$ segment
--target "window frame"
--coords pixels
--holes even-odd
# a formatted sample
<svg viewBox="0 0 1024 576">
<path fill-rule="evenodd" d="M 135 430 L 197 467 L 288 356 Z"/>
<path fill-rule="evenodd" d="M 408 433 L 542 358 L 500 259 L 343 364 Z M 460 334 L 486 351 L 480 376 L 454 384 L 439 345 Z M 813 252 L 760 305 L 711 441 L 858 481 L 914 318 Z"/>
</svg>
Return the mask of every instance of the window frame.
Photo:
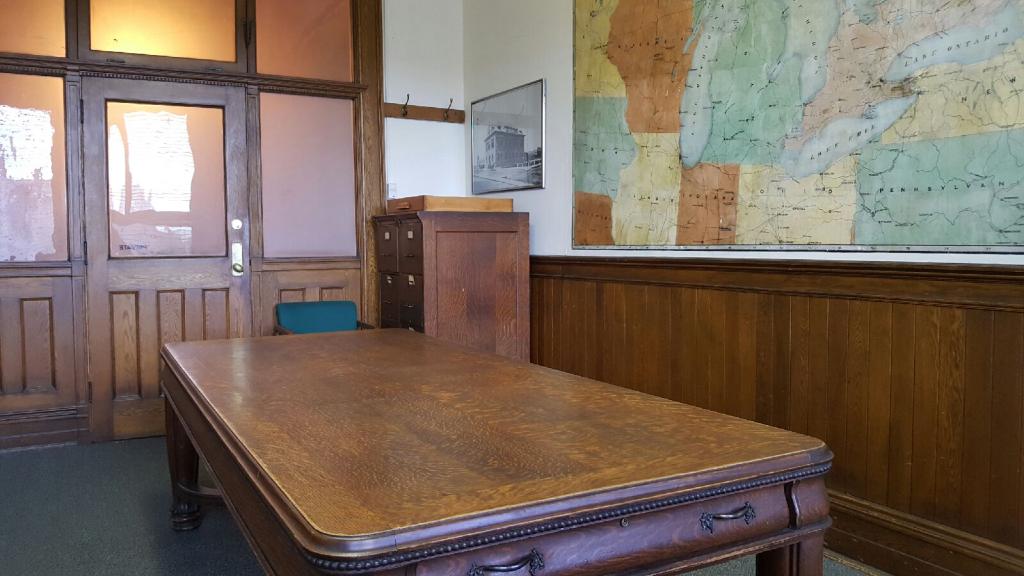
<svg viewBox="0 0 1024 576">
<path fill-rule="evenodd" d="M 235 0 L 235 45 L 236 61 L 230 62 L 169 56 L 162 56 L 93 50 L 91 46 L 91 0 L 77 0 L 77 60 L 112 65 L 140 66 L 170 70 L 185 70 L 209 73 L 248 73 L 250 69 L 251 56 L 249 47 L 254 29 L 254 18 L 250 9 L 253 0 Z"/>
<path fill-rule="evenodd" d="M 253 234 L 251 242 L 252 254 L 259 257 L 261 262 L 297 262 L 354 261 L 361 260 L 365 251 L 363 205 L 362 171 L 363 153 L 360 145 L 362 125 L 360 121 L 362 99 L 357 97 L 307 93 L 283 90 L 264 90 L 257 93 L 252 100 L 255 138 L 250 147 L 250 165 L 255 167 L 254 173 L 250 176 L 253 200 L 249 215 L 258 214 L 259 228 L 258 234 Z M 264 94 L 311 97 L 350 101 L 352 106 L 353 172 L 354 229 L 356 254 L 345 256 L 266 256 L 266 221 L 264 215 L 263 145 L 262 98 Z"/>
<path fill-rule="evenodd" d="M 76 5 L 78 0 L 63 0 L 64 12 L 64 29 L 65 51 L 63 56 L 44 55 L 38 54 L 19 52 L 9 52 L 0 50 L 0 58 L 29 58 L 35 60 L 64 61 L 75 58 L 74 57 L 77 52 L 77 13 Z"/>
<path fill-rule="evenodd" d="M 358 14 L 356 5 L 360 0 L 349 0 L 349 17 L 351 46 L 349 54 L 351 63 L 351 79 L 347 81 L 306 76 L 296 76 L 265 73 L 259 72 L 258 50 L 259 34 L 259 22 L 256 16 L 257 9 L 256 4 L 259 0 L 249 0 L 249 16 L 251 31 L 248 41 L 250 72 L 261 77 L 287 79 L 323 83 L 352 84 L 360 82 L 358 28 L 356 21 Z"/>
<path fill-rule="evenodd" d="M 50 70 L 25 68 L 21 70 L 8 70 L 0 67 L 0 73 L 21 76 L 55 78 L 62 83 L 61 95 L 62 99 L 64 150 L 64 218 L 63 220 L 66 258 L 49 260 L 28 260 L 0 261 L 0 268 L 59 268 L 69 266 L 72 261 L 81 256 L 80 248 L 83 237 L 80 231 L 74 225 L 79 208 L 77 191 L 81 181 L 78 173 L 80 148 L 77 128 L 79 120 L 78 92 L 80 85 L 76 79 L 70 79 L 66 74 L 56 73 Z"/>
<path fill-rule="evenodd" d="M 236 0 L 236 6 L 245 5 L 243 29 L 235 29 L 244 47 L 239 54 L 245 70 L 217 72 L 203 66 L 209 62 L 177 58 L 134 55 L 123 63 L 105 61 L 113 53 L 95 52 L 92 59 L 87 57 L 90 50 L 81 50 L 83 40 L 88 38 L 88 18 L 83 22 L 81 16 L 90 14 L 88 0 L 65 0 L 66 55 L 62 58 L 36 55 L 0 53 L 0 72 L 62 77 L 65 82 L 69 262 L 0 262 L 0 278 L 27 269 L 82 276 L 87 267 L 81 157 L 82 143 L 82 76 L 243 86 L 247 92 L 250 223 L 250 259 L 252 272 L 299 269 L 363 269 L 362 294 L 364 310 L 371 315 L 376 301 L 376 277 L 365 272 L 373 267 L 371 216 L 384 212 L 385 198 L 383 148 L 383 0 L 355 0 L 349 3 L 352 11 L 353 81 L 345 82 L 312 78 L 277 76 L 255 73 L 255 0 Z M 342 98 L 354 101 L 354 131 L 357 257 L 342 259 L 304 258 L 263 259 L 258 97 L 263 92 Z"/>
</svg>

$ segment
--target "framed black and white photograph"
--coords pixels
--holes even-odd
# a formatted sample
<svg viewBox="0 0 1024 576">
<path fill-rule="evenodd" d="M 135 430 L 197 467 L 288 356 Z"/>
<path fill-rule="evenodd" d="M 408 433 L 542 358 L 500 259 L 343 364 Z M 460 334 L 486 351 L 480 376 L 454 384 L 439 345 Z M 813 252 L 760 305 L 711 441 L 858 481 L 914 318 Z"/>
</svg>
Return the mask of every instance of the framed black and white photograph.
<svg viewBox="0 0 1024 576">
<path fill-rule="evenodd" d="M 471 103 L 472 149 L 472 191 L 474 195 L 521 190 L 544 188 L 545 81 L 539 80 Z"/>
</svg>

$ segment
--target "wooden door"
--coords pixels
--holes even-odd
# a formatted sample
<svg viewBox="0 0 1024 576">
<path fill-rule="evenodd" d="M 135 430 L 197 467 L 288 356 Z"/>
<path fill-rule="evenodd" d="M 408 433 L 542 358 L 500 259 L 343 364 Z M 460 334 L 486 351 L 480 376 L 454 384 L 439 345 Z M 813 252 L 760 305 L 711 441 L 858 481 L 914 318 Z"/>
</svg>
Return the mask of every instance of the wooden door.
<svg viewBox="0 0 1024 576">
<path fill-rule="evenodd" d="M 83 95 L 89 379 L 92 387 L 90 429 L 93 440 L 118 439 L 162 434 L 164 418 L 159 382 L 159 349 L 165 342 L 242 337 L 251 334 L 245 92 L 236 87 L 90 78 L 83 81 Z"/>
</svg>

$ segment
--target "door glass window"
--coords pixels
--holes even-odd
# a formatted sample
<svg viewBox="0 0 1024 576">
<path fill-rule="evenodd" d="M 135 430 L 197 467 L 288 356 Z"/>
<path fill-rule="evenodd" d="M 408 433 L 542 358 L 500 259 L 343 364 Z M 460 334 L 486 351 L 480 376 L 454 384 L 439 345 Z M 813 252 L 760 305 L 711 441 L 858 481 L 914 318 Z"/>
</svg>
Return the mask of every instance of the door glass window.
<svg viewBox="0 0 1024 576">
<path fill-rule="evenodd" d="M 226 254 L 224 123 L 223 109 L 218 108 L 107 102 L 108 193 L 109 197 L 110 249 L 111 257 L 164 257 L 219 256 Z"/>
<path fill-rule="evenodd" d="M 353 43 L 350 0 L 256 0 L 257 52 L 257 69 L 259 73 L 275 75 L 342 81 L 351 81 L 353 77 Z"/>
<path fill-rule="evenodd" d="M 265 256 L 270 257 L 347 257 L 356 255 L 353 117 L 353 103 L 349 100 L 263 93 L 260 97 L 263 225 Z"/>
<path fill-rule="evenodd" d="M 230 62 L 236 61 L 236 30 L 235 0 L 90 0 L 90 41 L 92 50 Z"/>
<path fill-rule="evenodd" d="M 62 57 L 66 56 L 65 15 L 65 0 L 0 0 L 0 52 Z"/>
<path fill-rule="evenodd" d="M 68 259 L 66 160 L 65 145 L 64 82 L 59 78 L 0 73 L 0 261 L 28 262 L 37 261 L 61 261 Z"/>
</svg>

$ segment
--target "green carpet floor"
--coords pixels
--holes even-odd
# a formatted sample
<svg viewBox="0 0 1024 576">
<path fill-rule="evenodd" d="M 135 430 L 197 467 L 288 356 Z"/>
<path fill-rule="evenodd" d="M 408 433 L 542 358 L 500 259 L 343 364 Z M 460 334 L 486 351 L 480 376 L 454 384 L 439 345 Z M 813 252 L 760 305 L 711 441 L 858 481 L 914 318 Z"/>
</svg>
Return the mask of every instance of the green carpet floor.
<svg viewBox="0 0 1024 576">
<path fill-rule="evenodd" d="M 245 576 L 263 573 L 229 514 L 223 507 L 209 509 L 200 530 L 177 534 L 170 529 L 168 515 L 170 501 L 163 439 L 145 440 L 0 453 L 0 575 L 15 576 L 101 575 L 106 576 L 211 575 Z M 749 558 L 698 572 L 699 576 L 742 576 L 754 574 L 753 560 Z M 830 576 L 860 576 L 860 572 L 828 560 L 825 573 Z"/>
</svg>

